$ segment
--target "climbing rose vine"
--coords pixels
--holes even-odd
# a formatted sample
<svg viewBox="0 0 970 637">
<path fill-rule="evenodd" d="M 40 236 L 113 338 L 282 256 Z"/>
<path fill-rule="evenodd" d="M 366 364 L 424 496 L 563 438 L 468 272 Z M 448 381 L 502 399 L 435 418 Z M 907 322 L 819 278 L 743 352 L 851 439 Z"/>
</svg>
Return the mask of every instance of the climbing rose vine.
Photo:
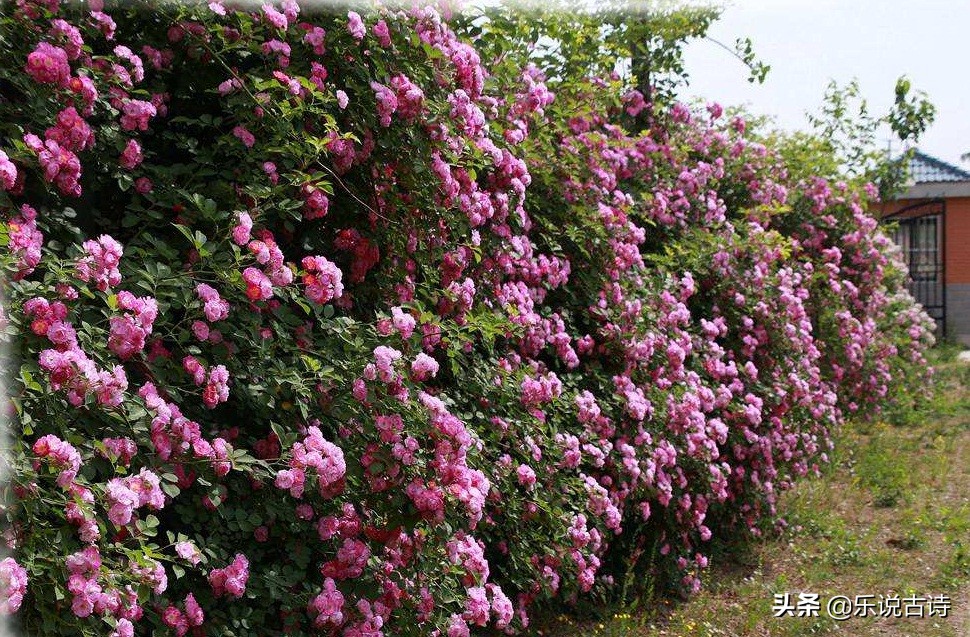
<svg viewBox="0 0 970 637">
<path fill-rule="evenodd" d="M 782 159 L 716 106 L 651 105 L 615 77 L 558 79 L 553 91 L 539 68 L 485 59 L 474 29 L 434 7 L 315 13 L 291 0 L 256 7 L 17 0 L 0 17 L 0 208 L 8 401 L 10 483 L 4 487 L 7 557 L 0 562 L 0 613 L 14 615 L 29 635 L 468 635 L 480 626 L 520 633 L 537 605 L 613 588 L 631 569 L 695 588 L 713 535 L 770 529 L 777 495 L 826 460 L 835 428 L 884 406 L 899 385 L 922 383 L 932 324 L 902 290 L 903 271 L 866 207 L 875 192 L 855 184 L 790 178 Z"/>
</svg>

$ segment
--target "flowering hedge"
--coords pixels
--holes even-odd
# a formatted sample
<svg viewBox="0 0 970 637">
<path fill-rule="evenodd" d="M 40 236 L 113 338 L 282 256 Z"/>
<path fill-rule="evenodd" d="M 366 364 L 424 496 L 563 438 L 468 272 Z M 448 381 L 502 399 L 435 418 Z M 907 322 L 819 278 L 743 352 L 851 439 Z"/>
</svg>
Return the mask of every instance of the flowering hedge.
<svg viewBox="0 0 970 637">
<path fill-rule="evenodd" d="M 0 206 L 4 215 L 4 316 L 13 438 L 5 540 L 15 556 L 0 562 L 0 612 L 15 614 L 30 635 L 404 634 L 461 636 L 482 625 L 514 633 L 527 627 L 532 606 L 613 586 L 628 572 L 671 572 L 687 588 L 696 587 L 711 534 L 760 531 L 774 521 L 775 496 L 826 459 L 831 433 L 847 416 L 879 409 L 899 384 L 921 383 L 932 325 L 902 289 L 903 272 L 866 208 L 873 190 L 820 179 L 791 181 L 779 155 L 750 139 L 740 118 L 727 119 L 715 104 L 703 112 L 649 105 L 615 78 L 581 78 L 549 90 L 539 69 L 488 60 L 434 8 L 310 14 L 291 1 L 253 9 L 128 3 L 112 8 L 20 0 L 0 21 L 0 40 L 10 49 L 0 70 Z M 642 110 L 653 109 L 652 127 L 634 134 Z"/>
</svg>

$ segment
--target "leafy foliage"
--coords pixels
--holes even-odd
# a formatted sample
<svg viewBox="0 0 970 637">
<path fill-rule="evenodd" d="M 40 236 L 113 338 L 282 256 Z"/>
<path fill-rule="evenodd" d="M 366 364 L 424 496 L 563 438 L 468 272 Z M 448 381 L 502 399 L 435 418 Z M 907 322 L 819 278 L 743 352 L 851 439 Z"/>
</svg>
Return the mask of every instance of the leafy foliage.
<svg viewBox="0 0 970 637">
<path fill-rule="evenodd" d="M 537 604 L 615 591 L 623 576 L 694 588 L 713 533 L 762 532 L 772 521 L 777 493 L 825 460 L 831 432 L 850 414 L 878 411 L 894 384 L 923 378 L 930 321 L 901 290 L 901 268 L 864 207 L 873 189 L 799 174 L 714 103 L 702 112 L 657 101 L 651 126 L 642 127 L 646 97 L 604 66 L 643 27 L 660 69 L 680 73 L 675 44 L 701 27 L 671 16 L 670 31 L 645 23 L 611 31 L 602 43 L 593 17 L 529 27 L 498 11 L 488 20 L 445 18 L 434 8 L 315 14 L 291 1 L 256 9 L 140 3 L 104 8 L 23 1 L 0 19 L 0 39 L 10 51 L 0 69 L 0 117 L 5 135 L 0 164 L 7 369 L 12 369 L 7 542 L 18 558 L 3 562 L 2 610 L 17 613 L 29 635 L 207 634 L 468 635 L 473 626 L 521 631 Z M 536 65 L 529 44 L 548 31 L 561 45 Z"/>
</svg>

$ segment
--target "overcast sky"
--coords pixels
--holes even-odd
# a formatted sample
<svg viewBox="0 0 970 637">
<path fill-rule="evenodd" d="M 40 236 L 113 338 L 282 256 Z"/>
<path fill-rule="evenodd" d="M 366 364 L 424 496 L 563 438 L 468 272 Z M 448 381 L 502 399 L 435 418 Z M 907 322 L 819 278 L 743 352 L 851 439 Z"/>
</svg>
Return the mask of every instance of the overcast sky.
<svg viewBox="0 0 970 637">
<path fill-rule="evenodd" d="M 751 37 L 757 56 L 772 67 L 763 86 L 749 84 L 747 67 L 711 41 L 696 41 L 688 46 L 684 58 L 692 82 L 685 96 L 700 96 L 726 104 L 746 104 L 752 112 L 774 116 L 779 126 L 786 129 L 805 128 L 805 111 L 817 111 L 830 78 L 843 84 L 856 77 L 873 113 L 883 114 L 892 104 L 896 77 L 907 74 L 914 88 L 924 90 L 937 108 L 936 120 L 919 145 L 921 150 L 949 162 L 968 167 L 959 157 L 970 150 L 970 44 L 966 36 L 970 20 L 970 2 L 963 0 L 732 0 L 709 32 L 712 37 L 732 47 L 737 37 Z"/>
</svg>

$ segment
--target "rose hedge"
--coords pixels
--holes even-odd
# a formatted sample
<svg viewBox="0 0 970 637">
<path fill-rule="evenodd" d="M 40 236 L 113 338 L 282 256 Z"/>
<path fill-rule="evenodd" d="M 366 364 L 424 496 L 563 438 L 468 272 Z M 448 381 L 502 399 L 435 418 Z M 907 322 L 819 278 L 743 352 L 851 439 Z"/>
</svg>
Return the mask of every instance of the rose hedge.
<svg viewBox="0 0 970 637">
<path fill-rule="evenodd" d="M 614 586 L 634 572 L 696 588 L 711 534 L 759 532 L 775 521 L 775 495 L 825 461 L 831 432 L 849 416 L 877 411 L 900 386 L 922 383 L 932 323 L 902 290 L 904 273 L 865 207 L 874 192 L 852 184 L 789 180 L 783 162 L 713 104 L 704 112 L 654 106 L 613 78 L 558 79 L 554 96 L 539 70 L 481 58 L 503 41 L 463 38 L 435 8 L 309 14 L 294 2 L 246 8 L 128 3 L 114 7 L 21 0 L 0 18 L 5 63 L 0 68 L 0 205 L 5 215 L 2 257 L 12 439 L 5 542 L 16 554 L 0 563 L 0 612 L 13 613 L 30 635 L 195 634 L 468 635 L 475 625 L 519 632 L 536 604 Z M 642 110 L 652 109 L 651 127 L 634 135 Z"/>
</svg>

